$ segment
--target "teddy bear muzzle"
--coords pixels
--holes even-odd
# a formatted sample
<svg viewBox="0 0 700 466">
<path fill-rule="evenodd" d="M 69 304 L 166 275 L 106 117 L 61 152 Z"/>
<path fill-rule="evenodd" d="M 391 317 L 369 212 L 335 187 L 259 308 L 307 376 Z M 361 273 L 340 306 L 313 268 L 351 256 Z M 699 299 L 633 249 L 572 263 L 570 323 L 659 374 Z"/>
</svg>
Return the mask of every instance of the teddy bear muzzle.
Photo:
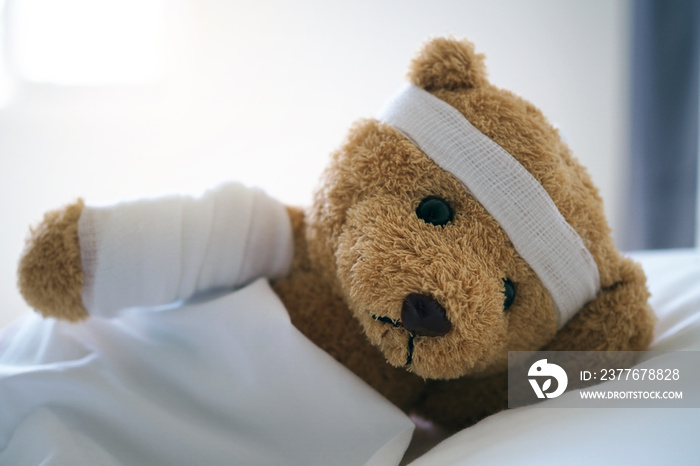
<svg viewBox="0 0 700 466">
<path fill-rule="evenodd" d="M 405 298 L 402 306 L 401 319 L 404 328 L 413 334 L 420 336 L 436 337 L 446 335 L 451 329 L 451 323 L 447 317 L 445 309 L 431 296 L 415 293 L 411 293 Z"/>
</svg>

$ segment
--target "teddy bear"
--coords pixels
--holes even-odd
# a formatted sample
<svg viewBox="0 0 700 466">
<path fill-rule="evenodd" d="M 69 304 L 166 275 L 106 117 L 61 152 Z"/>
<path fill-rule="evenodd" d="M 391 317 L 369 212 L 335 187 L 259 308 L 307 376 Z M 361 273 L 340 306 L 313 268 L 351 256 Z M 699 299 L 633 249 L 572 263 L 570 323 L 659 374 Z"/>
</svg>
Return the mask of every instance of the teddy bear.
<svg viewBox="0 0 700 466">
<path fill-rule="evenodd" d="M 130 203 L 111 210 L 87 208 L 82 200 L 48 214 L 29 234 L 19 265 L 19 288 L 28 304 L 45 316 L 77 322 L 94 315 L 110 316 L 127 306 L 159 304 L 189 297 L 202 290 L 242 286 L 258 277 L 267 276 L 298 330 L 401 409 L 451 429 L 460 429 L 506 407 L 508 351 L 639 351 L 650 345 L 654 323 L 642 268 L 616 250 L 603 211 L 602 200 L 590 177 L 540 110 L 517 95 L 489 84 L 483 58 L 469 41 L 453 38 L 436 38 L 426 42 L 409 65 L 408 83 L 377 117 L 356 122 L 342 146 L 332 155 L 308 208 L 282 206 L 263 194 L 238 187 L 223 187 L 198 200 L 178 198 Z M 233 251 L 230 247 L 241 230 L 249 232 L 246 246 Z"/>
</svg>

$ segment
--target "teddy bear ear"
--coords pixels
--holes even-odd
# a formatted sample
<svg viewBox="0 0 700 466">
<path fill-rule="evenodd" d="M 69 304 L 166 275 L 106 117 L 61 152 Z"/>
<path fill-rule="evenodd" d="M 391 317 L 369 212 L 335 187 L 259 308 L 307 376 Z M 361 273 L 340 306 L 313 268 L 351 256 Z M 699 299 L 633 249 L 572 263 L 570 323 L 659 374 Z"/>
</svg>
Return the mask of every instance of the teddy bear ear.
<svg viewBox="0 0 700 466">
<path fill-rule="evenodd" d="M 453 90 L 466 89 L 487 85 L 487 76 L 483 55 L 475 53 L 473 44 L 465 40 L 439 37 L 431 40 L 424 45 L 413 60 L 408 73 L 408 77 L 411 83 L 428 91 L 439 89 Z"/>
</svg>

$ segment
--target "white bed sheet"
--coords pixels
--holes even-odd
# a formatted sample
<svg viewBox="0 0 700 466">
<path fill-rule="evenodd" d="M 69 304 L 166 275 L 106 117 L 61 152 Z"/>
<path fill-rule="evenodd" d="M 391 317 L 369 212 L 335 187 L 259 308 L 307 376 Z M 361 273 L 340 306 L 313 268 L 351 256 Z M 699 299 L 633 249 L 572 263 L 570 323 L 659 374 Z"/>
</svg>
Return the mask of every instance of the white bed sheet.
<svg viewBox="0 0 700 466">
<path fill-rule="evenodd" d="M 207 301 L 161 309 L 136 309 L 117 319 L 94 318 L 77 325 L 28 315 L 0 347 L 0 465 L 223 465 L 227 464 L 270 465 L 397 464 L 410 440 L 414 426 L 402 412 L 308 340 L 292 326 L 285 308 L 263 278 L 245 288 Z"/>
</svg>

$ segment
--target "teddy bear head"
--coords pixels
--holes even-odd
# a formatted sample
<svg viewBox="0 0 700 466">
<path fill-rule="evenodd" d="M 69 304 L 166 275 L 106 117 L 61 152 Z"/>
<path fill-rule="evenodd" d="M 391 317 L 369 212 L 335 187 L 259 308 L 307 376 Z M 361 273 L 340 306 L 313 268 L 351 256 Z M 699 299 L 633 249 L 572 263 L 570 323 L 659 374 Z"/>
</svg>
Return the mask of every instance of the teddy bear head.
<svg viewBox="0 0 700 466">
<path fill-rule="evenodd" d="M 425 378 L 443 379 L 488 375 L 506 369 L 508 351 L 540 349 L 552 341 L 565 324 L 557 297 L 530 259 L 526 261 L 518 244 L 540 234 L 536 228 L 516 236 L 484 206 L 483 194 L 464 182 L 463 171 L 449 169 L 397 122 L 390 108 L 388 117 L 357 122 L 343 146 L 331 158 L 307 215 L 307 234 L 311 259 L 318 264 L 361 325 L 369 341 L 381 350 L 388 362 Z M 504 150 L 551 199 L 552 206 L 586 254 L 600 283 L 610 282 L 619 263 L 602 210 L 602 202 L 586 171 L 576 162 L 557 132 L 534 106 L 510 92 L 489 84 L 482 58 L 469 42 L 439 37 L 427 43 L 413 60 L 408 75 L 412 91 L 463 119 L 500 150 Z M 514 203 L 522 222 L 541 221 L 541 206 L 525 196 L 524 204 Z M 517 201 L 521 195 L 507 180 L 496 196 Z M 424 116 L 419 109 L 412 117 L 421 122 Z M 496 180 L 487 180 L 487 186 L 504 182 Z M 587 299 L 594 297 L 598 290 L 594 289 Z"/>
</svg>

